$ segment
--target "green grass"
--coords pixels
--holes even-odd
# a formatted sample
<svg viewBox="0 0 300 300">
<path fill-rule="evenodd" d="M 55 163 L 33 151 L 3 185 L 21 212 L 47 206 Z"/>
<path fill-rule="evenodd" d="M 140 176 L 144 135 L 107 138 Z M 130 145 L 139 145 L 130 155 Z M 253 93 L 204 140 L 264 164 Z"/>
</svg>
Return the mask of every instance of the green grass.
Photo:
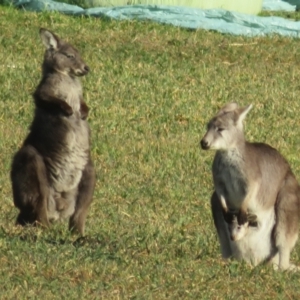
<svg viewBox="0 0 300 300">
<path fill-rule="evenodd" d="M 300 274 L 279 273 L 266 266 L 254 268 L 236 261 L 226 263 L 221 260 L 218 241 L 213 226 L 209 203 L 212 187 L 211 165 L 214 153 L 199 150 L 199 142 L 205 131 L 206 123 L 221 106 L 230 101 L 236 101 L 243 105 L 252 103 L 254 107 L 247 118 L 245 129 L 248 140 L 266 142 L 279 149 L 289 161 L 298 179 L 300 178 L 299 132 L 300 58 L 299 40 L 281 37 L 254 38 L 236 37 L 201 30 L 192 31 L 146 22 L 125 21 L 121 22 L 89 18 L 75 18 L 53 13 L 36 14 L 0 7 L 0 154 L 0 188 L 2 197 L 0 215 L 0 299 L 300 299 Z M 27 134 L 33 111 L 33 102 L 31 96 L 40 78 L 40 67 L 44 50 L 38 35 L 38 27 L 49 28 L 78 47 L 92 71 L 83 81 L 85 99 L 91 109 L 89 120 L 92 132 L 92 154 L 97 172 L 97 183 L 93 202 L 87 220 L 85 241 L 68 233 L 67 222 L 55 225 L 48 230 L 37 228 L 20 228 L 14 225 L 17 212 L 13 205 L 9 176 L 11 159 Z M 298 243 L 292 254 L 292 260 L 300 266 L 300 247 Z"/>
<path fill-rule="evenodd" d="M 296 11 L 261 11 L 261 13 L 259 13 L 259 16 L 267 17 L 272 16 L 280 17 L 293 20 L 298 21 L 300 20 L 300 12 Z"/>
</svg>

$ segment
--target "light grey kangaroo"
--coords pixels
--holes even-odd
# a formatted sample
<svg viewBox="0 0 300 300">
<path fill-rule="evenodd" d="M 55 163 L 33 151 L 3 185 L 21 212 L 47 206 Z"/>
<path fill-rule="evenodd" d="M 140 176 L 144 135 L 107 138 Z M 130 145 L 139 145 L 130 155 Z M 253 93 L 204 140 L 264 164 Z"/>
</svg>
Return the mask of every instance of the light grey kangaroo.
<svg viewBox="0 0 300 300">
<path fill-rule="evenodd" d="M 212 214 L 219 238 L 223 258 L 233 257 L 244 260 L 256 265 L 264 261 L 268 261 L 281 270 L 294 269 L 299 269 L 290 263 L 290 253 L 298 238 L 298 228 L 300 212 L 300 187 L 288 163 L 278 151 L 267 144 L 259 143 L 250 143 L 245 140 L 243 129 L 243 121 L 252 106 L 240 108 L 236 103 L 231 103 L 224 106 L 208 124 L 206 133 L 201 142 L 202 149 L 206 150 L 210 149 L 217 150 L 212 167 L 214 186 L 215 190 L 211 198 Z M 249 216 L 256 221 L 254 226 L 249 226 L 248 220 Z"/>
<path fill-rule="evenodd" d="M 33 95 L 35 102 L 35 108 L 34 117 L 30 127 L 30 131 L 21 148 L 15 155 L 12 162 L 11 175 L 14 205 L 20 210 L 16 223 L 23 225 L 38 223 L 48 227 L 51 221 L 69 218 L 69 229 L 84 235 L 86 216 L 91 202 L 95 184 L 95 174 L 90 155 L 90 130 L 87 122 L 88 108 L 83 100 L 82 87 L 78 77 L 88 74 L 89 68 L 84 62 L 75 48 L 62 40 L 51 31 L 41 28 L 40 36 L 46 49 L 42 69 L 42 79 Z"/>
</svg>

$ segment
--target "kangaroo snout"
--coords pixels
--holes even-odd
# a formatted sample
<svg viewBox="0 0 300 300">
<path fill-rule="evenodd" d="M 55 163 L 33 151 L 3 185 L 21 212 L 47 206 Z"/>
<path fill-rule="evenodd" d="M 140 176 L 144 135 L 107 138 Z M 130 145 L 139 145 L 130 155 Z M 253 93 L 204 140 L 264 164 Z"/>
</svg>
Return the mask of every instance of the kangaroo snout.
<svg viewBox="0 0 300 300">
<path fill-rule="evenodd" d="M 229 224 L 230 238 L 232 241 L 237 241 L 241 239 L 241 236 L 243 236 L 242 227 L 238 225 L 234 224 L 231 224 L 230 226 Z"/>
<path fill-rule="evenodd" d="M 209 145 L 208 141 L 204 138 L 200 141 L 201 148 L 204 150 L 208 150 L 209 149 Z"/>
<path fill-rule="evenodd" d="M 77 77 L 78 76 L 85 76 L 90 70 L 89 66 L 86 65 L 82 68 L 84 69 L 77 69 L 75 73 Z"/>
<path fill-rule="evenodd" d="M 232 234 L 230 236 L 231 241 L 236 241 L 236 237 Z"/>
</svg>

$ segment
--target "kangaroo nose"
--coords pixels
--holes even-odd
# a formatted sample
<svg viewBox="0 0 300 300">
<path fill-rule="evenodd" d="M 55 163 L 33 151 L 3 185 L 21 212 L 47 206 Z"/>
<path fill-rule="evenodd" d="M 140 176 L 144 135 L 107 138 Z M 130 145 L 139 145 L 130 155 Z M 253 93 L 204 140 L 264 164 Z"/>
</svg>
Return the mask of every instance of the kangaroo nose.
<svg viewBox="0 0 300 300">
<path fill-rule="evenodd" d="M 89 65 L 88 67 L 87 64 L 84 68 L 85 71 L 88 72 L 90 71 Z"/>
<path fill-rule="evenodd" d="M 200 143 L 203 150 L 204 148 L 204 150 L 208 149 L 208 142 L 206 140 L 202 139 Z"/>
</svg>

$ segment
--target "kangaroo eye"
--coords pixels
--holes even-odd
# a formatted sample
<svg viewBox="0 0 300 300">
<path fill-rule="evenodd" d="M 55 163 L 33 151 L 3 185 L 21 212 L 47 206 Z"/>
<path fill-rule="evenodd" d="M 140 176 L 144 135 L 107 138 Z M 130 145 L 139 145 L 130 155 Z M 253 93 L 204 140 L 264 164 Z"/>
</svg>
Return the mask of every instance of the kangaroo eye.
<svg viewBox="0 0 300 300">
<path fill-rule="evenodd" d="M 225 130 L 225 128 L 220 127 L 216 128 L 217 133 L 218 132 L 221 132 Z"/>
</svg>

